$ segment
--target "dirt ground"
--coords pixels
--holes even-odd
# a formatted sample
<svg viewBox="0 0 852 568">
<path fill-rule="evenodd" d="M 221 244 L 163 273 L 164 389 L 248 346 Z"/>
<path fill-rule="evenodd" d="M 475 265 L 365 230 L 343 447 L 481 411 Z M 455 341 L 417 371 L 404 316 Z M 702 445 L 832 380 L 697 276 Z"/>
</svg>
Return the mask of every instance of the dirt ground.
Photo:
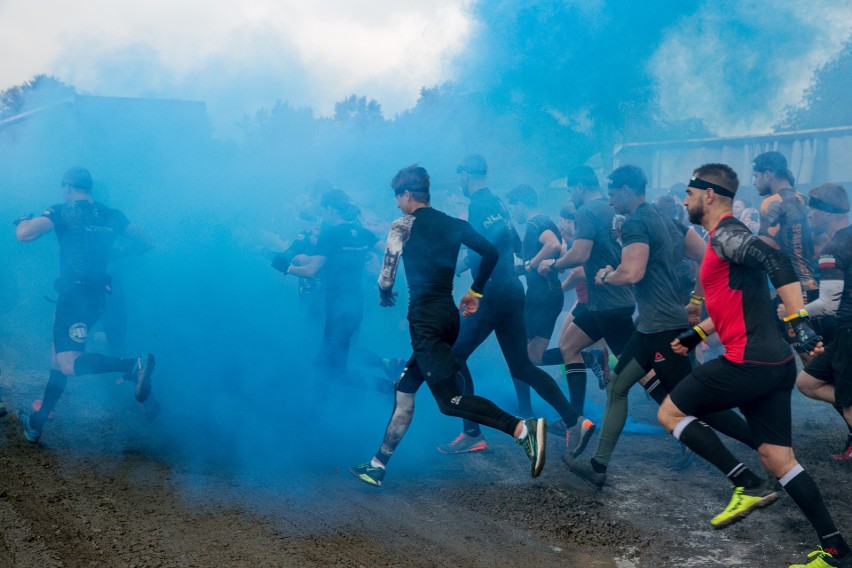
<svg viewBox="0 0 852 568">
<path fill-rule="evenodd" d="M 111 410 L 68 400 L 62 410 L 88 417 L 114 412 L 119 420 L 92 419 L 87 428 L 64 426 L 64 420 L 54 419 L 42 444 L 30 445 L 23 438 L 12 415 L 0 420 L 0 525 L 2 529 L 0 567 L 408 567 L 581 566 L 631 568 L 648 567 L 783 566 L 803 560 L 816 544 L 815 536 L 789 497 L 724 531 L 713 531 L 707 521 L 726 505 L 730 493 L 726 481 L 711 467 L 697 462 L 682 472 L 672 468 L 681 453 L 673 440 L 654 427 L 654 406 L 640 395 L 631 397 L 633 420 L 651 432 L 627 433 L 617 449 L 604 491 L 592 491 L 568 472 L 561 461 L 562 443 L 554 435 L 549 441 L 547 466 L 539 479 L 529 479 L 527 460 L 518 447 L 497 434 L 489 435 L 490 450 L 475 455 L 445 456 L 430 448 L 413 448 L 414 440 L 406 440 L 405 452 L 421 451 L 425 456 L 425 467 L 389 469 L 384 488 L 376 490 L 348 475 L 344 458 L 337 467 L 310 468 L 302 474 L 237 476 L 228 462 L 198 464 L 159 446 L 161 435 L 128 428 L 132 404 Z M 852 529 L 852 464 L 833 464 L 827 454 L 840 446 L 845 433 L 834 410 L 796 396 L 795 443 L 798 456 L 818 482 L 842 531 Z M 41 388 L 43 371 L 4 367 L 2 378 L 5 396 L 14 405 L 25 391 Z M 590 385 L 591 402 L 601 403 L 601 393 Z"/>
</svg>

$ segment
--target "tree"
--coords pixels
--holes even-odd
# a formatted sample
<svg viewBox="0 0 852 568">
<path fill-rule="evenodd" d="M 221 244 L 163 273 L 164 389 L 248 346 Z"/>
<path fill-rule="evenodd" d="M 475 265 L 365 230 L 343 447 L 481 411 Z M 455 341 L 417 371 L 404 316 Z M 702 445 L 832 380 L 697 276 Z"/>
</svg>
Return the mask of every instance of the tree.
<svg viewBox="0 0 852 568">
<path fill-rule="evenodd" d="M 56 77 L 40 74 L 22 85 L 12 87 L 0 93 L 0 119 L 12 117 L 26 111 L 71 97 L 76 94 L 76 89 L 64 83 Z"/>
<path fill-rule="evenodd" d="M 852 75 L 852 37 L 850 37 L 836 56 L 816 72 L 811 84 L 805 93 L 803 104 L 797 107 L 791 107 L 786 110 L 785 117 L 777 126 L 778 131 L 827 128 L 852 125 L 852 99 L 849 92 L 849 79 Z"/>
<path fill-rule="evenodd" d="M 359 97 L 353 94 L 341 101 L 336 103 L 334 109 L 334 121 L 342 123 L 353 124 L 361 126 L 365 126 L 385 121 L 381 109 L 381 105 L 374 99 L 367 100 L 365 96 Z"/>
</svg>

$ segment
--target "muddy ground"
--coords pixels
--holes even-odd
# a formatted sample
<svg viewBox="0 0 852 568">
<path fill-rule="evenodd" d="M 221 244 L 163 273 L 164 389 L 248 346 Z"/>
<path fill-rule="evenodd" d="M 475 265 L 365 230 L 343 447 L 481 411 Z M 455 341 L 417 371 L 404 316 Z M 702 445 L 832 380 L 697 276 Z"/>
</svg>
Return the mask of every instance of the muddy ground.
<svg viewBox="0 0 852 568">
<path fill-rule="evenodd" d="M 672 467 L 681 455 L 676 443 L 654 426 L 654 406 L 639 393 L 632 394 L 633 430 L 622 439 L 610 468 L 608 487 L 594 492 L 573 477 L 561 463 L 562 444 L 555 436 L 550 438 L 548 463 L 539 479 L 529 479 L 527 460 L 519 448 L 497 433 L 489 434 L 490 450 L 475 455 L 445 456 L 433 451 L 453 426 L 439 433 L 419 432 L 404 443 L 390 467 L 384 488 L 377 490 L 355 480 L 345 470 L 354 453 L 369 457 L 361 447 L 320 464 L 251 473 L 239 468 L 237 459 L 190 460 L 171 439 L 195 434 L 145 426 L 127 390 L 117 387 L 116 402 L 90 399 L 70 388 L 39 446 L 25 442 L 12 415 L 0 420 L 0 567 L 444 567 L 583 566 L 627 568 L 681 566 L 784 566 L 804 559 L 817 539 L 788 497 L 725 531 L 713 531 L 707 521 L 726 505 L 730 493 L 726 481 L 708 466 L 696 462 L 683 472 Z M 833 464 L 827 454 L 839 448 L 845 433 L 834 410 L 796 396 L 795 443 L 798 456 L 819 483 L 841 528 L 852 533 L 852 464 Z M 13 407 L 27 402 L 43 387 L 44 371 L 2 360 L 4 396 Z M 304 446 L 282 442 L 272 450 L 289 454 L 297 464 L 305 457 Z M 372 447 L 382 432 L 355 421 L 351 428 L 364 429 Z M 591 403 L 601 404 L 601 393 L 590 384 Z M 430 414 L 428 395 L 421 394 L 417 403 Z M 414 465 L 405 458 L 415 453 L 423 458 Z"/>
</svg>

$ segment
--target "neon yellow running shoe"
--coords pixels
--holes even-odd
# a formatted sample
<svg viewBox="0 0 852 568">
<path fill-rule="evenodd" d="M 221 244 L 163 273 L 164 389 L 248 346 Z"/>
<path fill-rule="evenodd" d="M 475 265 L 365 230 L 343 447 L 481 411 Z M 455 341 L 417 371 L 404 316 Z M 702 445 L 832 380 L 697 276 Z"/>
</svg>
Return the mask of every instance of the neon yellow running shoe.
<svg viewBox="0 0 852 568">
<path fill-rule="evenodd" d="M 724 528 L 743 519 L 756 509 L 768 506 L 776 501 L 781 496 L 776 488 L 776 481 L 768 478 L 755 488 L 749 489 L 742 487 L 735 487 L 732 498 L 725 510 L 713 518 L 710 522 L 715 529 Z"/>
<path fill-rule="evenodd" d="M 847 568 L 852 566 L 852 555 L 848 554 L 841 558 L 834 558 L 832 554 L 819 547 L 819 549 L 809 554 L 807 558 L 814 558 L 806 564 L 791 564 L 789 568 Z"/>
</svg>

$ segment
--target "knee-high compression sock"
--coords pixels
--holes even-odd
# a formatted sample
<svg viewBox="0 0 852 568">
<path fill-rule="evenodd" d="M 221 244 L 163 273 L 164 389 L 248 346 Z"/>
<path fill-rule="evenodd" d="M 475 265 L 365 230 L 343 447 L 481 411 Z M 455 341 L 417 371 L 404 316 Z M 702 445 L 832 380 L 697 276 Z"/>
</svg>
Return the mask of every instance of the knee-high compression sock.
<svg viewBox="0 0 852 568">
<path fill-rule="evenodd" d="M 513 384 L 516 394 L 518 402 L 518 411 L 521 416 L 527 418 L 533 416 L 533 412 L 531 404 L 531 397 L 530 386 L 523 382 L 513 378 Z"/>
<path fill-rule="evenodd" d="M 412 393 L 404 393 L 397 390 L 395 393 L 395 402 L 393 411 L 385 432 L 384 438 L 379 450 L 375 455 L 375 459 L 385 466 L 406 433 L 411 423 L 413 416 L 415 395 Z"/>
<path fill-rule="evenodd" d="M 50 414 L 55 407 L 59 399 L 63 393 L 67 384 L 67 377 L 58 370 L 51 370 L 42 400 L 41 408 L 30 416 L 30 426 L 37 430 L 41 430 L 46 422 Z"/>
<path fill-rule="evenodd" d="M 673 436 L 728 477 L 734 486 L 749 488 L 757 487 L 762 481 L 731 453 L 709 426 L 692 416 L 687 416 L 680 421 L 672 432 Z"/>
<path fill-rule="evenodd" d="M 747 424 L 741 416 L 732 410 L 726 410 L 701 416 L 700 420 L 704 422 L 717 431 L 746 445 L 753 449 L 757 449 Z"/>
<path fill-rule="evenodd" d="M 582 363 L 571 363 L 565 365 L 565 373 L 568 389 L 571 404 L 580 416 L 584 414 L 584 405 L 586 393 L 587 376 L 586 375 L 586 366 Z M 569 427 L 574 424 L 568 424 Z"/>
<path fill-rule="evenodd" d="M 648 396 L 652 399 L 659 405 L 661 405 L 668 393 L 658 378 L 654 377 L 643 386 Z"/>
<path fill-rule="evenodd" d="M 115 372 L 129 373 L 133 368 L 136 363 L 136 359 L 124 359 L 111 357 L 96 353 L 86 353 L 78 357 L 74 363 L 74 376 Z"/>
<path fill-rule="evenodd" d="M 824 550 L 836 557 L 841 557 L 850 553 L 850 548 L 841 535 L 829 513 L 816 483 L 799 463 L 779 480 L 786 491 L 802 511 L 817 533 L 820 543 Z"/>
<path fill-rule="evenodd" d="M 562 365 L 564 362 L 563 356 L 559 348 L 552 348 L 545 351 L 542 356 L 542 366 Z"/>
</svg>

